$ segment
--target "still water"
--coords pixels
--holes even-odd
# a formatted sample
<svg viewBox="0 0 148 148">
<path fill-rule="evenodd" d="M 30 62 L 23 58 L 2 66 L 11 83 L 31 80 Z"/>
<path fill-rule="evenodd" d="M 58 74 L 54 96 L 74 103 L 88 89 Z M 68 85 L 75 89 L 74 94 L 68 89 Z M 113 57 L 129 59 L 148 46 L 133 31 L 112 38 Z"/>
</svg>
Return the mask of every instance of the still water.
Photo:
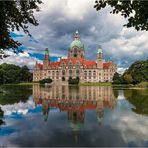
<svg viewBox="0 0 148 148">
<path fill-rule="evenodd" d="M 20 147 L 24 146 L 28 147 L 35 146 L 97 146 L 124 146 L 133 147 L 137 146 L 141 147 L 143 146 L 148 147 L 148 90 L 117 89 L 107 86 L 81 86 L 77 87 L 59 86 L 45 87 L 37 85 L 31 86 L 6 86 L 1 88 L 0 95 L 0 143 L 0 147 L 11 146 Z"/>
</svg>

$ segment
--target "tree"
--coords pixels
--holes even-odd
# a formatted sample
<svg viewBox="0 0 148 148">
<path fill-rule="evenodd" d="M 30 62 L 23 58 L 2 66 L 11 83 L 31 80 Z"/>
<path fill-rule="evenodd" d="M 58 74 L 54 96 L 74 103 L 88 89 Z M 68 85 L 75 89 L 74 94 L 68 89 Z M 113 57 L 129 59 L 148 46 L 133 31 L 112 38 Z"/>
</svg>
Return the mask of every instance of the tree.
<svg viewBox="0 0 148 148">
<path fill-rule="evenodd" d="M 18 0 L 13 0 L 9 1 L 1 1 L 0 4 L 0 49 L 4 49 L 3 50 L 7 49 L 12 48 L 14 52 L 19 52 L 18 47 L 22 44 L 18 42 L 11 38 L 10 33 L 10 32 L 15 30 L 20 31 L 21 28 L 26 34 L 30 35 L 29 31 L 28 30 L 28 25 L 29 23 L 36 26 L 38 25 L 38 23 L 33 14 L 35 10 L 36 11 L 40 11 L 39 10 L 38 4 L 42 4 L 41 0 L 28 0 L 24 1 Z"/>
<path fill-rule="evenodd" d="M 26 65 L 22 67 L 21 66 L 20 75 L 20 81 L 23 82 L 28 82 L 32 81 L 32 75 L 29 71 L 28 67 Z"/>
<path fill-rule="evenodd" d="M 133 78 L 132 78 L 131 74 L 127 74 L 127 73 L 122 77 L 124 77 L 124 81 L 125 80 L 127 84 L 131 84 L 133 82 Z"/>
<path fill-rule="evenodd" d="M 96 0 L 95 3 L 96 3 L 94 7 L 98 11 L 104 8 L 108 5 L 114 8 L 113 9 L 110 13 L 117 14 L 120 12 L 120 14 L 126 18 L 128 18 L 128 23 L 123 26 L 130 27 L 134 27 L 137 31 L 140 30 L 148 30 L 148 1 L 134 0 L 128 0 L 124 1 L 118 0 L 100 0 Z"/>
<path fill-rule="evenodd" d="M 121 79 L 119 73 L 116 72 L 113 77 L 113 82 L 114 84 L 118 84 L 121 83 Z"/>
<path fill-rule="evenodd" d="M 31 82 L 32 80 L 32 74 L 29 70 L 27 66 L 20 67 L 12 64 L 8 64 L 4 63 L 5 64 L 1 64 L 0 67 L 0 84 L 11 83 L 27 82 Z"/>
<path fill-rule="evenodd" d="M 133 80 L 133 82 L 131 83 L 136 84 L 142 82 L 148 82 L 148 60 L 144 60 L 146 61 L 137 61 L 132 64 L 126 72 L 125 70 L 125 74 L 124 72 L 123 76 L 127 74 L 130 74 Z"/>
</svg>

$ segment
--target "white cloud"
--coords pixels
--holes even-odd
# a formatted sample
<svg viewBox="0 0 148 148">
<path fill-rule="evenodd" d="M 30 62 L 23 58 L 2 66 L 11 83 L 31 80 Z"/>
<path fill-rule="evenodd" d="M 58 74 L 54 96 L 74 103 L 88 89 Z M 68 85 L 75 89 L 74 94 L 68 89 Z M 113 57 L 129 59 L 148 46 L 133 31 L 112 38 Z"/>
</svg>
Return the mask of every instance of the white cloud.
<svg viewBox="0 0 148 148">
<path fill-rule="evenodd" d="M 22 53 L 16 54 L 10 51 L 6 51 L 7 54 L 11 56 L 8 57 L 0 60 L 0 64 L 4 63 L 13 64 L 20 66 L 22 66 L 27 65 L 31 70 L 34 66 L 36 61 L 41 62 L 39 59 L 32 57 L 30 57 L 28 53 L 26 51 Z"/>
<path fill-rule="evenodd" d="M 35 108 L 35 105 L 31 97 L 26 103 L 20 101 L 19 103 L 15 103 L 11 105 L 7 104 L 9 105 L 1 105 L 2 110 L 3 110 L 5 115 L 11 115 L 13 113 L 23 114 L 23 115 L 27 114 L 29 109 Z"/>
<path fill-rule="evenodd" d="M 41 4 L 41 11 L 34 14 L 39 22 L 39 26 L 35 27 L 31 25 L 29 30 L 33 37 L 34 41 L 31 41 L 28 36 L 20 37 L 15 38 L 22 43 L 26 48 L 26 55 L 17 55 L 19 56 L 23 56 L 24 62 L 22 61 L 20 57 L 17 60 L 21 61 L 20 64 L 27 63 L 31 66 L 34 60 L 34 58 L 27 57 L 27 53 L 43 53 L 43 50 L 48 47 L 50 52 L 50 55 L 55 56 L 67 56 L 67 51 L 70 44 L 72 40 L 72 35 L 74 31 L 78 29 L 80 33 L 82 42 L 84 43 L 86 52 L 86 57 L 90 59 L 95 59 L 96 57 L 97 48 L 98 44 L 102 45 L 104 52 L 104 57 L 107 59 L 112 60 L 117 64 L 119 68 L 118 70 L 121 71 L 129 66 L 134 60 L 144 59 L 148 56 L 147 47 L 148 49 L 148 44 L 147 40 L 148 32 L 144 31 L 137 31 L 133 28 L 126 28 L 122 26 L 127 22 L 120 14 L 117 15 L 109 13 L 111 9 L 110 7 L 107 7 L 98 12 L 93 7 L 95 3 L 95 0 L 61 0 L 49 0 L 43 0 L 43 4 Z M 14 63 L 14 60 L 7 58 L 8 62 Z M 12 57 L 14 58 L 14 54 Z M 121 66 L 123 69 L 121 70 Z"/>
</svg>

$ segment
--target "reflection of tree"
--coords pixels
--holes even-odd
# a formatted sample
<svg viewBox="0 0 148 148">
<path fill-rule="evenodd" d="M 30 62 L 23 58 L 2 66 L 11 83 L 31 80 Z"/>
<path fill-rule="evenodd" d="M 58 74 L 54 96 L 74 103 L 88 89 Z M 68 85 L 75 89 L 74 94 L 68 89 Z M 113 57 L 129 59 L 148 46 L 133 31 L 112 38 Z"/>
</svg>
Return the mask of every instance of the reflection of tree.
<svg viewBox="0 0 148 148">
<path fill-rule="evenodd" d="M 31 89 L 27 86 L 16 86 L 10 85 L 12 86 L 3 86 L 3 91 L 4 92 L 0 93 L 0 103 L 1 105 L 10 104 L 16 103 L 22 101 L 24 102 L 28 100 L 28 98 L 31 94 L 32 93 Z"/>
<path fill-rule="evenodd" d="M 1 108 L 0 106 L 0 125 L 5 124 L 5 122 L 3 120 L 4 112 Z"/>
<path fill-rule="evenodd" d="M 146 90 L 125 90 L 124 93 L 125 98 L 133 105 L 135 106 L 132 108 L 132 112 L 133 111 L 138 114 L 147 115 L 148 115 L 148 91 Z"/>
<path fill-rule="evenodd" d="M 117 98 L 119 94 L 118 93 L 118 89 L 113 89 L 113 93 L 115 97 L 116 98 Z"/>
</svg>

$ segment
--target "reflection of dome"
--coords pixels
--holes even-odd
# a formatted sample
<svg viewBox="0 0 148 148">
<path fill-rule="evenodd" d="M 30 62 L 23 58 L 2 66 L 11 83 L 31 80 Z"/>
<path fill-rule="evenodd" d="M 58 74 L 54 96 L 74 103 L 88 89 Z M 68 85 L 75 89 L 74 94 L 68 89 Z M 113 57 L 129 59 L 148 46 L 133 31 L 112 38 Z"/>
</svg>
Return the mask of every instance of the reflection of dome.
<svg viewBox="0 0 148 148">
<path fill-rule="evenodd" d="M 48 119 L 48 113 L 44 115 L 44 121 L 47 121 Z"/>
<path fill-rule="evenodd" d="M 76 39 L 71 43 L 70 48 L 71 51 L 74 47 L 76 47 L 79 49 L 83 49 L 82 50 L 84 49 L 84 45 L 82 44 L 80 40 Z"/>
<path fill-rule="evenodd" d="M 81 123 L 77 122 L 79 123 L 76 123 L 70 122 L 70 127 L 71 127 L 73 131 L 79 131 L 81 127 Z"/>
<path fill-rule="evenodd" d="M 102 118 L 98 117 L 97 119 L 100 126 L 102 123 L 103 118 L 101 117 Z"/>
</svg>

